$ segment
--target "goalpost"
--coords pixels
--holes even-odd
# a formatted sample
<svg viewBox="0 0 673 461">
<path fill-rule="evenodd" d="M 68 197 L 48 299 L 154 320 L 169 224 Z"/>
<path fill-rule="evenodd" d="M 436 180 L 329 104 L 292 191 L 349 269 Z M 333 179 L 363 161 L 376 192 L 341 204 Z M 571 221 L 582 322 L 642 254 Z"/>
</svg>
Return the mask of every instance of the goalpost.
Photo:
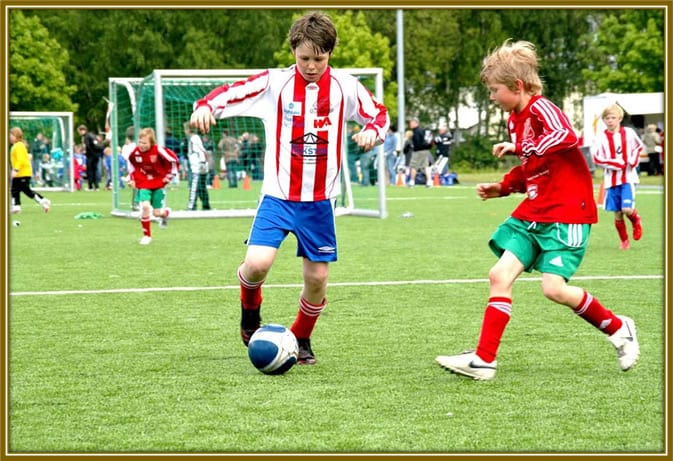
<svg viewBox="0 0 673 461">
<path fill-rule="evenodd" d="M 131 192 L 121 180 L 125 172 L 120 170 L 119 153 L 128 129 L 132 127 L 136 137 L 141 128 L 152 127 L 156 131 L 158 145 L 168 146 L 166 134 L 170 132 L 179 142 L 176 154 L 186 157 L 183 124 L 189 121 L 195 102 L 216 87 L 239 80 L 263 71 L 263 69 L 232 69 L 228 70 L 156 70 L 144 78 L 109 78 L 109 88 L 112 161 L 112 216 L 138 217 L 138 212 L 132 209 Z M 168 186 L 168 202 L 172 209 L 171 218 L 197 218 L 250 217 L 255 215 L 263 171 L 262 165 L 265 141 L 263 124 L 260 119 L 249 117 L 234 117 L 218 121 L 208 135 L 201 135 L 205 146 L 212 154 L 211 166 L 215 169 L 209 192 L 214 210 L 188 211 L 184 192 L 184 178 Z M 372 154 L 376 160 L 376 187 L 354 186 L 355 171 L 350 171 L 355 167 L 359 171 L 358 161 L 347 151 L 348 139 L 344 139 L 342 160 L 342 194 L 336 209 L 336 216 L 345 215 L 386 218 L 386 167 L 381 144 L 375 147 Z M 250 154 L 241 160 L 238 188 L 228 188 L 223 176 L 220 184 L 220 154 L 217 148 L 223 130 L 240 140 L 239 145 Z M 383 98 L 383 74 L 381 68 L 350 68 L 345 70 L 355 76 L 382 102 Z M 183 160 L 181 175 L 185 174 L 186 166 Z"/>
<path fill-rule="evenodd" d="M 73 119 L 73 112 L 29 111 L 9 111 L 9 128 L 18 127 L 22 128 L 24 141 L 28 144 L 27 150 L 32 156 L 34 190 L 40 191 L 49 190 L 57 190 L 74 191 L 74 165 L 72 160 L 74 124 Z M 45 139 L 45 143 L 36 143 L 36 137 L 41 133 Z M 36 148 L 40 145 L 41 149 Z"/>
</svg>

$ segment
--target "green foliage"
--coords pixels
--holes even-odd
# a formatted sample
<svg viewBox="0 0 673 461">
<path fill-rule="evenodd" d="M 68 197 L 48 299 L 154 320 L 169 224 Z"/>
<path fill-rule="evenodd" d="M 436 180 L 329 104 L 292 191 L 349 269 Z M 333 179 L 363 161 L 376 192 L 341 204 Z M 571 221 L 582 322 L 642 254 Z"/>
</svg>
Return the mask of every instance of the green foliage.
<svg viewBox="0 0 673 461">
<path fill-rule="evenodd" d="M 492 148 L 494 140 L 481 135 L 464 134 L 463 142 L 456 144 L 451 152 L 451 169 L 455 171 L 466 172 L 477 170 L 488 170 L 497 168 L 501 161 L 492 155 Z"/>
<path fill-rule="evenodd" d="M 68 96 L 78 108 L 75 123 L 83 122 L 95 129 L 102 129 L 105 112 L 109 77 L 145 77 L 155 69 L 187 68 L 210 69 L 235 68 L 262 68 L 293 63 L 285 36 L 293 20 L 305 11 L 301 9 L 219 8 L 172 8 L 140 9 L 130 8 L 12 9 L 9 17 L 11 34 L 10 51 L 10 103 L 13 111 L 18 103 L 27 110 L 47 109 L 43 93 L 48 92 L 48 101 Z M 480 66 L 485 55 L 508 38 L 532 41 L 538 48 L 545 95 L 558 104 L 571 93 L 663 91 L 665 71 L 664 46 L 665 15 L 662 7 L 624 10 L 568 8 L 495 9 L 415 8 L 404 10 L 405 112 L 420 116 L 422 124 L 428 126 L 449 115 L 458 122 L 458 108 L 465 103 L 486 112 L 489 105 L 488 95 L 479 81 Z M 364 10 L 328 9 L 337 24 L 341 43 L 335 51 L 332 63 L 335 67 L 383 67 L 385 99 L 393 121 L 397 119 L 398 89 L 396 9 Z M 38 22 L 24 28 L 19 21 L 37 17 Z M 38 35 L 41 23 L 49 35 Z M 25 61 L 36 60 L 40 59 L 39 67 Z"/>
<path fill-rule="evenodd" d="M 68 84 L 64 75 L 70 59 L 68 51 L 58 43 L 36 17 L 26 17 L 21 10 L 12 9 L 9 16 L 11 21 L 9 51 L 9 85 L 11 89 L 9 93 L 9 105 L 11 111 L 52 111 L 75 112 L 78 106 L 70 99 L 77 90 L 77 86 Z"/>
<path fill-rule="evenodd" d="M 662 10 L 653 9 L 610 12 L 612 13 L 600 15 L 600 24 L 591 48 L 584 51 L 588 66 L 582 70 L 582 76 L 592 83 L 591 89 L 595 92 L 663 92 L 665 84 L 664 59 L 664 14 Z"/>
<path fill-rule="evenodd" d="M 388 187 L 388 219 L 338 217 L 339 262 L 330 265 L 329 305 L 316 324 L 312 344 L 318 359 L 316 366 L 294 368 L 284 376 L 265 376 L 252 367 L 239 337 L 240 291 L 236 275 L 252 219 L 248 218 L 172 220 L 166 230 L 153 229 L 153 244 L 140 247 L 141 226 L 137 220 L 110 217 L 109 193 L 49 193 L 53 209 L 46 215 L 32 202 L 25 203 L 22 214 L 11 216 L 23 224 L 8 231 L 7 382 L 6 428 L 9 454 L 118 453 L 172 454 L 305 453 L 459 454 L 510 453 L 568 455 L 661 454 L 666 452 L 667 350 L 665 290 L 664 197 L 662 188 L 639 188 L 637 205 L 646 225 L 644 237 L 627 252 L 620 251 L 611 213 L 600 211 L 583 264 L 571 283 L 584 288 L 614 312 L 635 318 L 641 346 L 641 363 L 625 374 L 618 369 L 616 353 L 603 335 L 566 309 L 543 298 L 538 274 L 523 274 L 514 289 L 514 309 L 500 348 L 496 381 L 482 384 L 447 372 L 434 364 L 435 355 L 456 353 L 475 346 L 488 294 L 488 270 L 496 261 L 486 244 L 491 233 L 521 200 L 521 195 L 481 202 L 463 176 L 460 186 L 425 188 Z M 303 263 L 295 255 L 295 240 L 290 235 L 281 247 L 264 287 L 263 321 L 290 325 L 296 315 Z M 169 203 L 186 203 L 186 189 L 168 192 Z M 81 212 L 100 212 L 102 220 L 73 219 Z M 356 192 L 376 197 L 376 188 L 356 187 Z M 414 218 L 399 217 L 409 211 Z"/>
</svg>

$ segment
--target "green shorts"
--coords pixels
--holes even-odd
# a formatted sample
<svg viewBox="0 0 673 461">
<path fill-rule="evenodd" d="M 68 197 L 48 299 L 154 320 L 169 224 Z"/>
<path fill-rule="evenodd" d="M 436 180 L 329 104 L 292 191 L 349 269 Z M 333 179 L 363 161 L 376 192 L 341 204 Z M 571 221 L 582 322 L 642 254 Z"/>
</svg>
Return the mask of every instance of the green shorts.
<svg viewBox="0 0 673 461">
<path fill-rule="evenodd" d="M 577 270 L 585 254 L 591 228 L 591 224 L 535 223 L 510 217 L 497 228 L 489 240 L 489 247 L 499 258 L 506 249 L 514 254 L 521 262 L 528 273 L 534 269 L 542 273 L 550 273 L 562 276 L 567 282 Z"/>
<path fill-rule="evenodd" d="M 138 189 L 137 196 L 138 202 L 149 201 L 153 209 L 161 209 L 163 206 L 165 197 L 166 197 L 165 189 Z"/>
</svg>

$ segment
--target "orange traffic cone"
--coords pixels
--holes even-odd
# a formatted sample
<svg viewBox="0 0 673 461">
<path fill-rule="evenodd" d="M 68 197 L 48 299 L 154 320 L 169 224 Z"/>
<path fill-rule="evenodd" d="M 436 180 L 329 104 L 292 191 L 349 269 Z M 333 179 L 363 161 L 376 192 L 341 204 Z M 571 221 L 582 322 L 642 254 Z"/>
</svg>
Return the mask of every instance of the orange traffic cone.
<svg viewBox="0 0 673 461">
<path fill-rule="evenodd" d="M 601 181 L 598 194 L 597 202 L 597 206 L 602 207 L 604 203 L 605 195 L 605 190 L 604 183 L 605 182 Z"/>
<path fill-rule="evenodd" d="M 439 186 L 440 184 L 440 180 L 439 173 L 435 173 L 433 177 L 433 186 Z"/>
<path fill-rule="evenodd" d="M 399 172 L 398 173 L 397 175 L 396 186 L 404 186 L 404 177 L 403 173 Z"/>
<path fill-rule="evenodd" d="M 250 190 L 251 188 L 250 177 L 246 174 L 243 181 L 243 187 L 242 185 L 243 190 Z"/>
<path fill-rule="evenodd" d="M 213 176 L 212 187 L 214 189 L 220 189 L 221 187 L 220 180 L 218 175 Z"/>
</svg>

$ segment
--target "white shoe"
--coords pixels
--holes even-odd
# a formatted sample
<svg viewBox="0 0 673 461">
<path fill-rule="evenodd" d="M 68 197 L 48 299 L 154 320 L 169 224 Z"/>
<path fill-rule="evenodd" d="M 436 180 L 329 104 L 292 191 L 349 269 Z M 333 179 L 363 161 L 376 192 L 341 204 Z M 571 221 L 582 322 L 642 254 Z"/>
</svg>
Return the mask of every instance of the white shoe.
<svg viewBox="0 0 673 461">
<path fill-rule="evenodd" d="M 16 214 L 21 213 L 21 206 L 15 205 L 13 207 L 12 205 L 11 212 L 12 214 Z"/>
<path fill-rule="evenodd" d="M 152 239 L 150 236 L 144 235 L 139 242 L 142 245 L 147 245 L 151 243 Z"/>
<path fill-rule="evenodd" d="M 443 367 L 448 369 L 452 372 L 470 377 L 476 380 L 491 380 L 495 377 L 497 364 L 496 360 L 489 363 L 483 360 L 473 351 L 466 351 L 460 354 L 451 356 L 437 356 L 435 360 Z"/>
<path fill-rule="evenodd" d="M 634 321 L 630 318 L 625 316 L 617 316 L 622 320 L 623 324 L 621 328 L 612 335 L 607 338 L 617 351 L 619 365 L 622 371 L 626 371 L 632 368 L 636 363 L 639 357 L 640 352 L 639 345 L 636 335 L 636 330 Z"/>
<path fill-rule="evenodd" d="M 43 207 L 45 213 L 49 212 L 51 201 L 48 199 L 44 198 L 41 202 L 41 206 Z"/>
</svg>

